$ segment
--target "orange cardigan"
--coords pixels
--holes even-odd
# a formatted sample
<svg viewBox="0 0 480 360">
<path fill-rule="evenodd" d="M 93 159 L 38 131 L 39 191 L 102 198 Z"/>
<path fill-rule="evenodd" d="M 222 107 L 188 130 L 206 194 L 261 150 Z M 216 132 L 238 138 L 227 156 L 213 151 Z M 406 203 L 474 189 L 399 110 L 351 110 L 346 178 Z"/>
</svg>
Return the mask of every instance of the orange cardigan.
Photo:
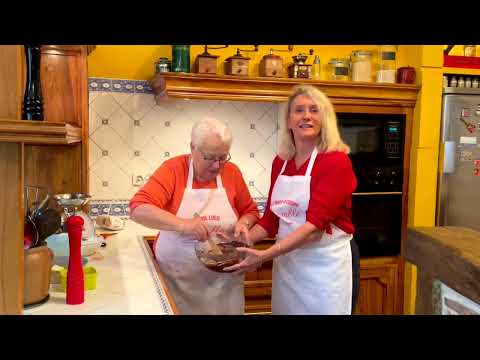
<svg viewBox="0 0 480 360">
<path fill-rule="evenodd" d="M 134 196 L 130 202 L 130 213 L 141 204 L 152 204 L 175 215 L 179 208 L 187 184 L 190 155 L 181 155 L 165 161 L 162 164 L 154 173 L 147 182 Z M 251 214 L 259 218 L 259 214 L 257 206 L 250 194 L 239 168 L 231 162 L 227 162 L 222 170 L 220 174 L 229 201 L 236 215 L 240 217 L 246 214 Z M 216 188 L 216 180 L 205 182 L 200 182 L 194 179 L 193 184 L 193 189 Z"/>
</svg>

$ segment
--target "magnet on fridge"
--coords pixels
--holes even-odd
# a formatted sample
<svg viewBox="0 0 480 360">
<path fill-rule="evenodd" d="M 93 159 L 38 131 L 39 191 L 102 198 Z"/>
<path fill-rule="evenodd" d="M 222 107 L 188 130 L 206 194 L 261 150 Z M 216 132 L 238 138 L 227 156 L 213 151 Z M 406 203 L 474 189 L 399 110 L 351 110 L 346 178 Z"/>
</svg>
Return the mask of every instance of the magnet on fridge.
<svg viewBox="0 0 480 360">
<path fill-rule="evenodd" d="M 461 136 L 460 139 L 460 144 L 473 144 L 473 145 L 477 144 L 477 138 L 475 137 L 471 137 Z"/>
</svg>

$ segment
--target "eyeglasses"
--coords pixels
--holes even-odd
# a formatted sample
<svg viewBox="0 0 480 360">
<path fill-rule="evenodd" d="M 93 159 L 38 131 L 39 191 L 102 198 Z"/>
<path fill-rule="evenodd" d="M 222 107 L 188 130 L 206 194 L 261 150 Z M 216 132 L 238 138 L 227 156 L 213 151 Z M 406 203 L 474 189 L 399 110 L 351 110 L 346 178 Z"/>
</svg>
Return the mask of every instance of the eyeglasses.
<svg viewBox="0 0 480 360">
<path fill-rule="evenodd" d="M 231 159 L 231 157 L 230 153 L 227 154 L 219 157 L 217 158 L 213 156 L 206 155 L 205 153 L 198 148 L 197 149 L 203 156 L 203 160 L 212 164 L 217 161 L 221 164 L 223 164 L 227 162 Z"/>
</svg>

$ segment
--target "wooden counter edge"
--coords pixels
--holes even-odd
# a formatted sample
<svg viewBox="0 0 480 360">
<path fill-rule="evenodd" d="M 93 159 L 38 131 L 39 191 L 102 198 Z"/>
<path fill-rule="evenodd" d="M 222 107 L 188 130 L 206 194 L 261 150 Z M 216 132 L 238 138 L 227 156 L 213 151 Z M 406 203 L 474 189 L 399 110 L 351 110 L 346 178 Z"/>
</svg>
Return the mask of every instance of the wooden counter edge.
<svg viewBox="0 0 480 360">
<path fill-rule="evenodd" d="M 440 281 L 458 292 L 473 301 L 480 304 L 480 287 L 477 282 L 480 277 L 480 267 L 464 258 L 458 248 L 456 248 L 447 243 L 443 243 L 430 237 L 425 231 L 432 228 L 422 227 L 413 228 L 411 226 L 408 230 L 408 235 L 405 244 L 405 259 L 419 268 L 424 275 Z"/>
<path fill-rule="evenodd" d="M 161 270 L 157 261 L 155 261 L 155 258 L 151 248 L 149 244 L 148 245 L 148 240 L 154 240 L 156 236 L 142 236 L 142 240 L 143 240 L 147 249 L 149 256 L 151 256 L 152 262 L 159 278 L 161 282 L 163 288 L 166 294 L 169 303 L 171 307 L 174 314 L 175 315 L 179 315 L 179 313 L 175 303 L 173 300 L 173 298 L 170 293 L 162 274 Z"/>
</svg>

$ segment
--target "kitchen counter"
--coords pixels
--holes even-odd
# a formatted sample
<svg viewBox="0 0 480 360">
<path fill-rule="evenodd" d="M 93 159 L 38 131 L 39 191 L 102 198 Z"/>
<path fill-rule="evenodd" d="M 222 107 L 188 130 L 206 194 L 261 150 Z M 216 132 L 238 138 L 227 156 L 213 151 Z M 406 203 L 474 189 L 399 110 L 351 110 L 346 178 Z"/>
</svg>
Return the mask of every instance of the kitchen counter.
<svg viewBox="0 0 480 360">
<path fill-rule="evenodd" d="M 98 250 L 99 256 L 90 256 L 87 266 L 93 266 L 97 272 L 97 285 L 95 290 L 85 291 L 85 300 L 83 304 L 75 305 L 66 305 L 66 292 L 58 291 L 58 285 L 52 284 L 49 299 L 46 303 L 24 310 L 24 314 L 43 315 L 139 315 L 143 314 L 156 315 L 167 315 L 176 314 L 176 309 L 165 286 L 157 265 L 146 242 L 142 237 L 155 235 L 157 231 L 147 228 L 128 220 L 124 229 L 118 233 L 107 238 L 105 247 Z"/>
<path fill-rule="evenodd" d="M 480 277 L 480 232 L 471 229 L 459 227 L 419 227 L 409 228 L 405 249 L 405 258 L 416 266 L 418 276 L 415 314 L 473 314 L 480 315 L 480 285 L 478 281 Z"/>
</svg>

